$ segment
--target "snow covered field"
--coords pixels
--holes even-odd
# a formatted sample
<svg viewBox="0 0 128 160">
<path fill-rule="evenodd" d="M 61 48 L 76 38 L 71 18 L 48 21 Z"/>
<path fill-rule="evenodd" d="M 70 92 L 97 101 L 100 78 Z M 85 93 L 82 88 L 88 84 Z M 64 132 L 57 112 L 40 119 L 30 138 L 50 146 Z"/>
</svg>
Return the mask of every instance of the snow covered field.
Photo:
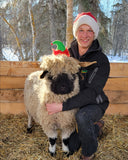
<svg viewBox="0 0 128 160">
<path fill-rule="evenodd" d="M 14 50 L 12 50 L 9 48 L 5 48 L 2 50 L 3 54 L 8 61 L 19 61 L 18 57 L 16 57 L 18 56 L 14 54 Z M 118 63 L 116 62 L 123 63 L 128 63 L 128 55 L 127 57 L 125 56 L 121 57 L 117 56 L 107 56 L 110 62 L 113 62 Z"/>
<path fill-rule="evenodd" d="M 123 63 L 128 63 L 128 57 L 124 56 L 123 57 L 115 56 L 107 56 L 110 62 L 113 62 L 118 63 L 116 62 Z"/>
</svg>

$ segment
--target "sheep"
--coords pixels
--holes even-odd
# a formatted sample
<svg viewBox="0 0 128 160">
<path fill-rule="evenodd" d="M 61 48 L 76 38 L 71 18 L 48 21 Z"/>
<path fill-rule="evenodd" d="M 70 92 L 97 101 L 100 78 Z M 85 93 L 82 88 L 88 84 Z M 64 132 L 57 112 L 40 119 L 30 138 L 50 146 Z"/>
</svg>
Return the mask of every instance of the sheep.
<svg viewBox="0 0 128 160">
<path fill-rule="evenodd" d="M 68 57 L 64 55 L 58 55 L 56 56 L 52 54 L 53 55 L 47 55 L 43 56 L 42 61 L 40 66 L 41 70 L 39 71 L 34 72 L 29 75 L 28 76 L 25 82 L 24 91 L 24 101 L 26 109 L 28 116 L 28 126 L 27 131 L 31 131 L 32 126 L 32 122 L 33 118 L 36 122 L 40 124 L 44 132 L 47 136 L 49 140 L 49 151 L 52 156 L 54 156 L 56 151 L 56 141 L 58 133 L 57 129 L 60 129 L 62 134 L 61 133 L 62 141 L 62 148 L 63 152 L 69 153 L 68 141 L 70 136 L 75 130 L 76 123 L 75 118 L 75 114 L 77 111 L 77 109 L 70 110 L 68 111 L 64 111 L 60 112 L 50 115 L 48 113 L 45 106 L 46 103 L 60 103 L 64 102 L 69 98 L 73 97 L 79 93 L 79 74 L 78 74 L 81 67 L 82 66 L 90 65 L 96 62 L 89 63 L 89 62 L 83 63 L 85 62 L 80 62 L 72 57 Z"/>
</svg>

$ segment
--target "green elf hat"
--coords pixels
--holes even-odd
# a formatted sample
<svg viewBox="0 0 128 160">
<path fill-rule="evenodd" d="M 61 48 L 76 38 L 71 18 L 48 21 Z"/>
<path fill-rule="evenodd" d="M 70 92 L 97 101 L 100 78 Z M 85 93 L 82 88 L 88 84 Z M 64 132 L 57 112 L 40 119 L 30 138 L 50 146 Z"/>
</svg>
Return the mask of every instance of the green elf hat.
<svg viewBox="0 0 128 160">
<path fill-rule="evenodd" d="M 57 48 L 56 49 L 52 49 L 53 51 L 54 56 L 55 55 L 59 55 L 58 54 L 70 56 L 69 52 L 67 48 L 65 48 L 64 44 L 60 41 L 58 40 L 56 40 L 52 42 L 51 45 L 57 45 Z"/>
</svg>

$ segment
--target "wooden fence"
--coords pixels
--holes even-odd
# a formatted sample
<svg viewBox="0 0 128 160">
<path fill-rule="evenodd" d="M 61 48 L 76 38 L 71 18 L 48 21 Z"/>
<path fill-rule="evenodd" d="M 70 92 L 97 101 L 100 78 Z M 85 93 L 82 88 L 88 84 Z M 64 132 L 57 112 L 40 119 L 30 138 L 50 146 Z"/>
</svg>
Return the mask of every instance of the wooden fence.
<svg viewBox="0 0 128 160">
<path fill-rule="evenodd" d="M 4 61 L 0 61 L 0 112 L 5 114 L 8 113 L 17 114 L 25 111 L 24 103 L 23 99 L 23 95 L 24 83 L 27 75 L 34 71 L 40 70 L 39 69 L 39 62 L 16 62 Z M 104 89 L 106 94 L 108 95 L 110 102 L 110 104 L 108 108 L 106 113 L 109 114 L 127 114 L 128 116 L 128 63 L 111 63 L 111 69 L 109 78 L 106 85 Z"/>
</svg>

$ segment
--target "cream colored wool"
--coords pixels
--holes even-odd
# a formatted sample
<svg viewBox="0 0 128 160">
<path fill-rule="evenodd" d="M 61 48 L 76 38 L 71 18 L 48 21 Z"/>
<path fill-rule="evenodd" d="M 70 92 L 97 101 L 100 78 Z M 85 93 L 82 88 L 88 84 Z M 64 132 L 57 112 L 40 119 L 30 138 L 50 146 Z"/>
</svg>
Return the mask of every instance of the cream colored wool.
<svg viewBox="0 0 128 160">
<path fill-rule="evenodd" d="M 48 70 L 51 74 L 52 75 L 56 77 L 57 75 L 61 73 L 74 74 L 79 71 L 80 65 L 79 66 L 79 61 L 78 61 L 71 57 L 67 57 L 66 55 L 60 55 L 56 56 L 54 55 L 50 55 L 48 56 L 43 56 L 42 61 L 42 63 L 40 67 L 43 69 L 41 70 Z"/>
<path fill-rule="evenodd" d="M 80 66 L 78 62 L 74 58 L 60 55 L 57 56 L 51 55 L 47 56 L 44 56 L 41 63 L 40 68 L 41 66 L 42 71 L 37 71 L 30 74 L 27 78 L 25 82 L 24 95 L 24 100 L 26 108 L 28 115 L 32 116 L 34 120 L 40 124 L 45 133 L 48 137 L 57 137 L 57 129 L 61 129 L 62 131 L 62 137 L 66 136 L 70 136 L 70 135 L 75 129 L 75 117 L 76 109 L 73 110 L 60 112 L 52 115 L 48 115 L 45 104 L 48 103 L 61 103 L 74 96 L 79 93 L 79 82 L 78 75 L 75 73 L 78 73 Z M 71 78 L 72 74 L 76 74 L 76 78 L 74 82 L 74 88 L 72 92 L 68 94 L 58 95 L 52 92 L 50 87 L 51 83 L 52 82 L 48 80 L 47 75 L 42 79 L 40 79 L 40 75 L 46 70 L 50 73 L 53 77 L 57 77 L 58 74 L 65 73 Z"/>
</svg>

